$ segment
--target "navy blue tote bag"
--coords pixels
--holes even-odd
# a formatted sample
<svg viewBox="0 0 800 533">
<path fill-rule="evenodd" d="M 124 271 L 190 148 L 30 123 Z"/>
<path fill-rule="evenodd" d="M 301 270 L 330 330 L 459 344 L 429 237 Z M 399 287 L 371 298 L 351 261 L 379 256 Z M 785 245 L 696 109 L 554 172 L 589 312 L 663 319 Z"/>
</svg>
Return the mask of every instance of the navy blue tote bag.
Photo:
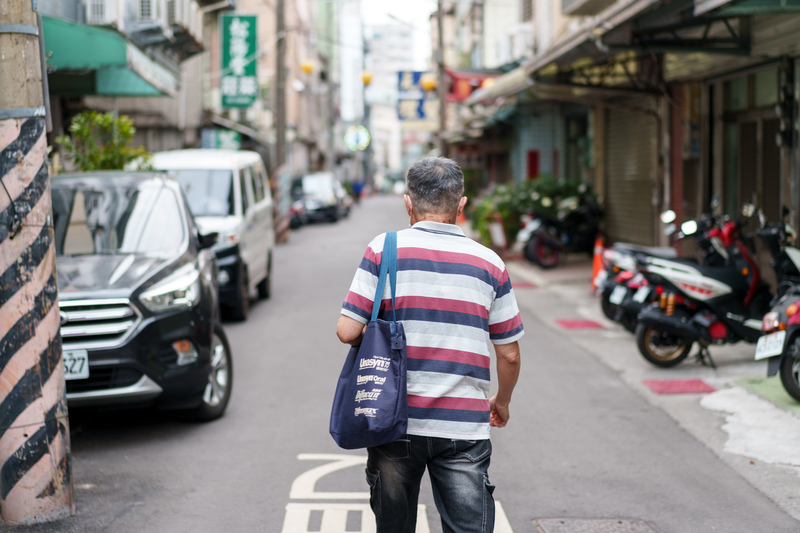
<svg viewBox="0 0 800 533">
<path fill-rule="evenodd" d="M 330 418 L 330 434 L 342 449 L 355 449 L 376 446 L 397 440 L 406 434 L 408 417 L 406 369 L 406 339 L 402 324 L 396 320 L 395 303 L 397 251 L 395 231 L 386 234 L 372 314 L 361 344 L 350 349 L 338 381 Z M 392 321 L 377 319 L 387 276 L 390 280 L 392 308 Z"/>
</svg>

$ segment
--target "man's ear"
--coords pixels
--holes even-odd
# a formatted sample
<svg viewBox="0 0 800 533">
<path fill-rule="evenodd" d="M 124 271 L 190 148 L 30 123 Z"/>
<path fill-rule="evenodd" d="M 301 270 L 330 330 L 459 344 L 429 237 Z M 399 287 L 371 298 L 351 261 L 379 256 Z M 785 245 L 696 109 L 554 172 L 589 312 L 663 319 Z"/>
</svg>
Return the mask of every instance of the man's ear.
<svg viewBox="0 0 800 533">
<path fill-rule="evenodd" d="M 466 196 L 463 196 L 460 201 L 457 213 L 459 215 L 461 214 L 467 203 L 468 199 Z"/>
<path fill-rule="evenodd" d="M 409 195 L 405 194 L 403 196 L 405 205 L 408 213 L 409 217 L 412 216 L 412 205 L 411 200 Z"/>
</svg>

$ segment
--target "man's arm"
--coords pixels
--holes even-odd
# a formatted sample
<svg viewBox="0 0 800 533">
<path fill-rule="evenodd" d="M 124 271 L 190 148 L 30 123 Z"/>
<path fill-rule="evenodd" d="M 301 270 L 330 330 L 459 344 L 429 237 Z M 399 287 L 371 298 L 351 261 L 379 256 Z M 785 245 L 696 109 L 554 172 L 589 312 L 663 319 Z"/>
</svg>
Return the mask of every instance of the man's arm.
<svg viewBox="0 0 800 533">
<path fill-rule="evenodd" d="M 494 345 L 497 361 L 498 388 L 497 392 L 490 400 L 490 426 L 501 428 L 505 426 L 509 418 L 509 405 L 513 391 L 517 382 L 520 370 L 520 352 L 519 345 L 517 341 L 507 344 Z"/>
<path fill-rule="evenodd" d="M 345 315 L 340 315 L 337 325 L 337 335 L 340 341 L 353 346 L 357 346 L 361 343 L 366 327 L 365 325 L 352 318 Z"/>
</svg>

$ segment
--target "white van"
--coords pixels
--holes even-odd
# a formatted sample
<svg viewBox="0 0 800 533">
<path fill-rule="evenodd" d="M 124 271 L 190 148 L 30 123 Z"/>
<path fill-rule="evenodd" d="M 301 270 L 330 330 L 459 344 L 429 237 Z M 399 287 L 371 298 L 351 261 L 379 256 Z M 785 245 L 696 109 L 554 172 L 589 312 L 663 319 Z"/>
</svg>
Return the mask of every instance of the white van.
<svg viewBox="0 0 800 533">
<path fill-rule="evenodd" d="M 273 203 L 266 173 L 261 156 L 257 152 L 246 151 L 206 149 L 190 149 L 153 153 L 152 165 L 155 169 L 165 171 L 177 179 L 185 193 L 197 223 L 203 233 L 217 232 L 220 236 L 214 248 L 219 266 L 219 285 L 220 303 L 235 320 L 245 320 L 249 310 L 249 294 L 252 289 L 257 289 L 259 297 L 266 298 L 270 296 L 272 256 L 275 239 L 273 220 Z"/>
</svg>

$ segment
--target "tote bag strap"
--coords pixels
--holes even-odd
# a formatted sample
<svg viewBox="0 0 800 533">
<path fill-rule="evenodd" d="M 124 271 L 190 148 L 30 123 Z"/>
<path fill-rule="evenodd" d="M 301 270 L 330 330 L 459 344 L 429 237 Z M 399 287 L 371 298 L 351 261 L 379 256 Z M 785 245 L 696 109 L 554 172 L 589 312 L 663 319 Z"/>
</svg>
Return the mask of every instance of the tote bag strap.
<svg viewBox="0 0 800 533">
<path fill-rule="evenodd" d="M 396 267 L 397 259 L 396 232 L 388 232 L 385 237 L 380 268 L 379 278 L 374 299 L 372 313 L 370 321 L 376 321 L 381 303 L 385 286 L 387 275 L 390 279 L 391 297 L 392 305 L 393 321 L 396 322 L 395 300 L 396 284 Z"/>
</svg>

